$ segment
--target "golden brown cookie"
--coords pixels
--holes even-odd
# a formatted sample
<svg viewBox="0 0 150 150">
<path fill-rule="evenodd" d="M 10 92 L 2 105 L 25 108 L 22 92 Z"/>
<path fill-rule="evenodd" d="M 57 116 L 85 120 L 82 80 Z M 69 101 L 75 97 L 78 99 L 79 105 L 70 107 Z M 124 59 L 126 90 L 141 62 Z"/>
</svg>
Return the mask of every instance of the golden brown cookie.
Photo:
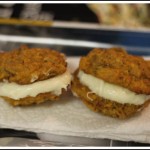
<svg viewBox="0 0 150 150">
<path fill-rule="evenodd" d="M 90 52 L 87 56 L 81 58 L 78 70 L 74 74 L 74 76 L 71 87 L 74 94 L 80 98 L 88 107 L 97 112 L 100 112 L 105 115 L 121 119 L 124 119 L 130 117 L 138 111 L 140 111 L 144 108 L 149 104 L 150 96 L 150 74 L 148 64 L 145 60 L 137 56 L 133 56 L 128 54 L 124 49 L 118 48 L 112 48 L 107 50 L 101 49 L 95 49 Z M 95 78 L 104 82 L 114 86 L 120 87 L 126 90 L 126 89 L 134 95 L 135 92 L 136 97 L 146 95 L 147 100 L 140 102 L 133 99 L 134 103 L 133 104 L 132 99 L 126 103 L 121 100 L 117 101 L 114 99 L 109 99 L 99 95 L 92 91 L 88 85 L 81 83 L 79 76 L 79 71 L 81 71 L 87 75 L 90 75 Z M 94 81 L 89 80 L 90 84 L 94 84 Z"/>
<path fill-rule="evenodd" d="M 21 48 L 7 52 L 1 53 L 0 54 L 0 97 L 1 97 L 11 104 L 15 106 L 24 106 L 34 104 L 38 104 L 48 100 L 57 100 L 67 88 L 71 81 L 71 75 L 68 71 L 67 68 L 67 64 L 65 60 L 65 56 L 62 54 L 56 51 L 46 48 L 29 48 L 26 46 L 22 46 Z"/>
<path fill-rule="evenodd" d="M 67 64 L 65 60 L 64 55 L 56 51 L 46 48 L 29 48 L 25 46 L 21 47 L 21 48 L 14 50 L 8 52 L 0 53 L 0 81 L 7 80 L 10 82 L 14 82 L 20 84 L 29 84 L 34 82 L 43 80 L 54 77 L 61 74 L 65 72 Z"/>
</svg>

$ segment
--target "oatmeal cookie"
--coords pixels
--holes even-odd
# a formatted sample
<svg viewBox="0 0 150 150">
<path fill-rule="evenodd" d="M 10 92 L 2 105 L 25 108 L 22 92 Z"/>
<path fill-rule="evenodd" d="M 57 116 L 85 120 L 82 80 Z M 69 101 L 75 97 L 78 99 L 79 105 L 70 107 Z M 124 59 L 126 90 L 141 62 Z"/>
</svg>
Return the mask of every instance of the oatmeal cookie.
<svg viewBox="0 0 150 150">
<path fill-rule="evenodd" d="M 43 80 L 54 77 L 58 75 L 62 74 L 66 71 L 67 65 L 66 61 L 65 60 L 64 55 L 56 51 L 46 48 L 29 48 L 25 46 L 22 46 L 21 48 L 14 50 L 8 52 L 0 53 L 0 81 L 7 80 L 10 82 L 14 82 L 20 84 L 29 84 L 34 82 Z"/>
</svg>

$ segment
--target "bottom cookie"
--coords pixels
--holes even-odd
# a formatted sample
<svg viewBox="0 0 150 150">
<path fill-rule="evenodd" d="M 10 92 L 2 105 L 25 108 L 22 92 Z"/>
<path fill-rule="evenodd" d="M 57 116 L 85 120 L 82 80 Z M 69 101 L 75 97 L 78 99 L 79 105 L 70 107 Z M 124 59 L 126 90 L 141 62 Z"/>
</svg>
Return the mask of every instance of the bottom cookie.
<svg viewBox="0 0 150 150">
<path fill-rule="evenodd" d="M 1 97 L 10 104 L 14 106 L 26 106 L 34 104 L 39 104 L 49 100 L 53 101 L 58 99 L 59 97 L 49 92 L 50 93 L 44 93 L 40 94 L 35 97 L 29 97 L 23 98 L 19 100 L 15 100 L 7 97 Z"/>
<path fill-rule="evenodd" d="M 76 71 L 74 75 L 74 79 L 73 79 L 71 87 L 73 92 L 76 95 L 85 103 L 88 107 L 96 112 L 99 112 L 105 115 L 110 116 L 115 118 L 124 119 L 128 118 L 133 115 L 137 112 L 140 111 L 149 104 L 149 101 L 148 101 L 141 105 L 127 104 L 122 104 L 114 101 L 108 100 L 98 96 L 90 91 L 87 86 L 82 85 L 77 77 L 78 71 Z"/>
</svg>

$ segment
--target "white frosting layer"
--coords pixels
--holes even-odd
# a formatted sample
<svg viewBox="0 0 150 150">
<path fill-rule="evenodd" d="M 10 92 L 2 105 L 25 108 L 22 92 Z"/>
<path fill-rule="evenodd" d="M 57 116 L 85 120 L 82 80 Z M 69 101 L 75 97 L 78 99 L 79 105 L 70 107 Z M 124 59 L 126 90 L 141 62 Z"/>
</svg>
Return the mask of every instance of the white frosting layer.
<svg viewBox="0 0 150 150">
<path fill-rule="evenodd" d="M 138 105 L 142 104 L 146 101 L 150 99 L 150 95 L 140 94 L 136 94 L 136 93 L 129 90 L 123 87 L 117 85 L 111 84 L 102 80 L 91 75 L 87 74 L 80 70 L 78 74 L 78 77 L 81 83 L 86 86 L 94 93 L 99 96 L 104 98 L 107 99 L 118 102 L 118 103 L 125 104 L 125 103 Z"/>
<path fill-rule="evenodd" d="M 62 92 L 62 88 L 65 89 L 67 89 L 67 87 L 70 83 L 72 78 L 70 73 L 67 70 L 64 74 L 57 76 L 56 77 L 41 81 L 38 81 L 34 83 L 25 85 L 20 85 L 15 83 L 1 82 L 0 85 L 0 96 L 5 96 L 13 99 L 18 100 L 22 98 L 24 98 L 28 96 L 35 97 L 39 94 L 42 93 L 51 92 L 56 95 L 59 96 Z"/>
</svg>

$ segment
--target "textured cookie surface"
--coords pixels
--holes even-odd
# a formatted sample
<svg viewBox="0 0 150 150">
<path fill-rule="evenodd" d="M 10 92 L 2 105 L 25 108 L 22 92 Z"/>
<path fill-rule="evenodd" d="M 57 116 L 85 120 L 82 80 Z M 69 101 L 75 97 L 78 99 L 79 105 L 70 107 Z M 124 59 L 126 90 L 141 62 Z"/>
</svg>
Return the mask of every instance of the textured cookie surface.
<svg viewBox="0 0 150 150">
<path fill-rule="evenodd" d="M 107 50 L 99 49 L 95 49 L 90 52 L 87 56 L 81 58 L 79 66 L 79 69 L 83 70 L 86 73 L 92 75 L 105 81 L 114 84 L 124 87 L 138 94 L 145 94 L 149 95 L 150 93 L 150 63 L 142 58 L 137 56 L 129 55 L 124 49 L 118 48 L 112 48 Z"/>
<path fill-rule="evenodd" d="M 38 81 L 44 80 L 62 74 L 66 71 L 66 67 L 67 65 L 65 61 L 64 55 L 56 51 L 45 48 L 29 48 L 24 46 L 19 49 L 13 50 L 9 52 L 0 53 L 0 81 L 6 80 L 10 82 L 14 82 L 20 84 L 29 84 Z"/>
</svg>

